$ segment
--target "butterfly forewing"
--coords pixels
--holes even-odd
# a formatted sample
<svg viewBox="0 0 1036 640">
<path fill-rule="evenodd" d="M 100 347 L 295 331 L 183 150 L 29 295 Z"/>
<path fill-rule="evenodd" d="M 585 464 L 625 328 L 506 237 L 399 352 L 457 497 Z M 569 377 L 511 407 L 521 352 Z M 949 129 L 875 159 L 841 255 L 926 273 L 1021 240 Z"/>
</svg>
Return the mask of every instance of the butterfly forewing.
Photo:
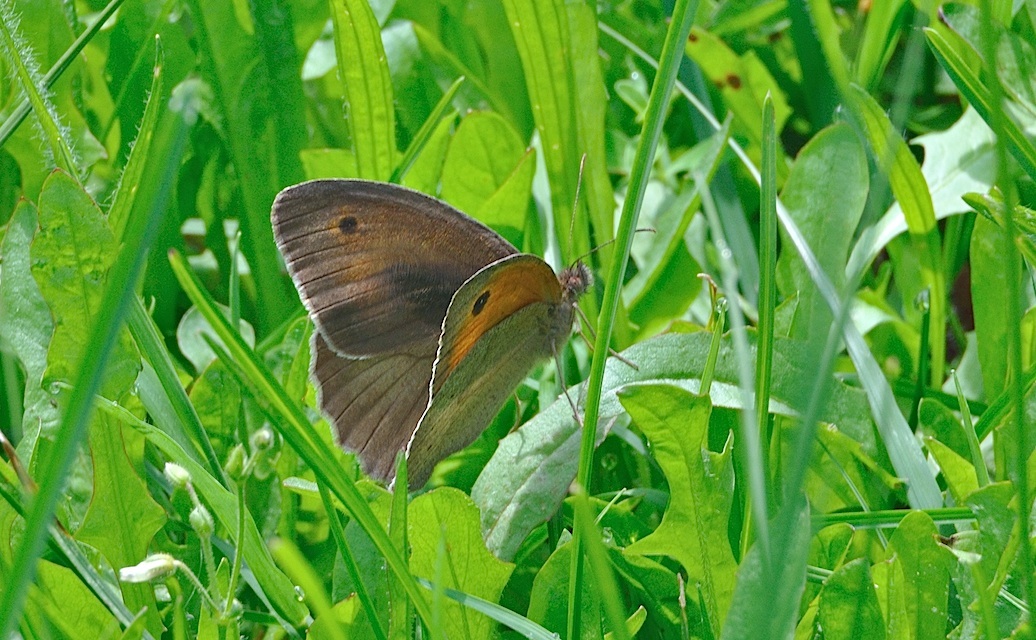
<svg viewBox="0 0 1036 640">
<path fill-rule="evenodd" d="M 315 180 L 283 190 L 274 202 L 272 215 L 275 237 L 293 279 L 319 330 L 337 354 L 361 357 L 419 349 L 434 353 L 448 303 L 461 284 L 485 265 L 517 251 L 493 231 L 442 202 L 402 187 L 356 180 Z"/>
<path fill-rule="evenodd" d="M 552 269 L 538 257 L 523 254 L 505 258 L 479 272 L 459 289 L 449 307 L 434 368 L 431 400 L 407 448 L 409 481 L 415 488 L 427 481 L 436 462 L 473 442 L 532 367 L 549 356 L 570 331 L 572 322 L 572 307 L 562 299 L 562 289 Z"/>
</svg>

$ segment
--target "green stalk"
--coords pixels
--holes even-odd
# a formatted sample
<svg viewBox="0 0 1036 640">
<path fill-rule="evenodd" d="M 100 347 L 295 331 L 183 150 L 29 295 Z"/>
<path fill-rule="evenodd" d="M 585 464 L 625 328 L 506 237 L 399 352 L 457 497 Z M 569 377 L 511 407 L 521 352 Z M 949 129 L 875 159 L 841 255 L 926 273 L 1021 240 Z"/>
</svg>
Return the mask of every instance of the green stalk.
<svg viewBox="0 0 1036 640">
<path fill-rule="evenodd" d="M 1014 218 L 1014 192 L 1010 183 L 1011 174 L 1007 159 L 1004 128 L 1006 119 L 1002 106 L 1005 93 L 998 77 L 994 71 L 987 79 L 993 107 L 989 113 L 989 123 L 996 136 L 996 183 L 1000 185 L 1004 199 L 1003 222 L 1003 255 L 1007 294 L 1007 368 L 1009 376 L 1007 392 L 1013 406 L 1011 425 L 1014 435 L 1014 482 L 1017 494 L 1018 516 L 1021 525 L 1023 542 L 1030 540 L 1030 515 L 1032 507 L 1027 469 L 1030 447 L 1027 427 L 1025 423 L 1025 400 L 1022 382 L 1021 331 L 1020 322 L 1022 315 L 1020 304 L 1022 294 L 1020 279 L 1022 265 L 1015 238 L 1017 233 Z M 997 45 L 990 0 L 981 0 L 980 5 L 980 22 L 982 54 L 986 64 L 995 71 Z M 1033 599 L 1033 561 L 1031 544 L 1023 543 L 1020 549 L 1020 577 L 1024 600 L 1031 603 Z"/>
<path fill-rule="evenodd" d="M 602 307 L 598 320 L 597 334 L 589 379 L 578 472 L 576 480 L 580 486 L 589 489 L 598 419 L 603 388 L 603 380 L 608 348 L 637 220 L 676 76 L 683 57 L 683 52 L 698 5 L 698 0 L 677 0 L 662 51 L 660 68 L 652 87 L 644 124 L 631 169 L 630 180 L 620 219 L 616 240 L 617 252 L 608 274 Z M 568 604 L 568 638 L 575 638 L 579 627 L 580 608 L 578 604 L 582 589 L 582 537 L 579 530 L 574 529 L 573 547 Z"/>
<path fill-rule="evenodd" d="M 776 285 L 775 278 L 777 247 L 777 225 L 776 202 L 777 197 L 775 113 L 771 97 L 767 92 L 763 107 L 763 147 L 760 198 L 760 235 L 759 246 L 760 288 L 757 308 L 758 314 L 758 327 L 755 400 L 764 472 L 768 489 L 772 480 L 769 470 L 770 455 L 771 425 L 768 412 L 772 374 L 774 335 L 774 322 L 776 303 Z M 772 507 L 774 500 L 772 489 L 768 494 L 768 502 Z"/>
<path fill-rule="evenodd" d="M 344 531 L 344 525 L 338 512 L 332 502 L 327 487 L 321 483 L 317 483 L 322 502 L 330 522 L 329 527 L 347 572 L 354 583 L 355 591 L 373 630 L 377 640 L 387 640 L 386 634 L 378 617 L 376 608 L 361 578 L 361 574 L 345 538 Z"/>
</svg>

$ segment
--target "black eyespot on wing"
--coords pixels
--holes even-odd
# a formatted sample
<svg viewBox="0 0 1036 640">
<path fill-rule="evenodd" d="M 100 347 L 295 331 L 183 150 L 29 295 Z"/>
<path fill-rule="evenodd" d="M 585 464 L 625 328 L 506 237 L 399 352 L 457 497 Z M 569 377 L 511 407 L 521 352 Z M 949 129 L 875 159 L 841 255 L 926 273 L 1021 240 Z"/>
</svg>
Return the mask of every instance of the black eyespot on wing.
<svg viewBox="0 0 1036 640">
<path fill-rule="evenodd" d="M 354 233 L 357 229 L 358 224 L 357 219 L 353 216 L 344 216 L 339 222 L 338 228 L 342 234 L 347 235 Z"/>
<path fill-rule="evenodd" d="M 485 291 L 478 297 L 473 306 L 472 315 L 476 316 L 480 314 L 488 301 L 490 294 L 489 290 Z"/>
</svg>

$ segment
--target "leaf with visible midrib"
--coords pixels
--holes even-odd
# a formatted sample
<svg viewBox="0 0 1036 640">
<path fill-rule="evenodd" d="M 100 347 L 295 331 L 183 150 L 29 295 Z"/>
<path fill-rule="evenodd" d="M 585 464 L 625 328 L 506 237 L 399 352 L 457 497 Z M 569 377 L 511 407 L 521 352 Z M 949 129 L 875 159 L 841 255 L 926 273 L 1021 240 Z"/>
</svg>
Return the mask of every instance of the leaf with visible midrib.
<svg viewBox="0 0 1036 640">
<path fill-rule="evenodd" d="M 712 629 L 718 629 L 732 598 L 737 567 L 727 534 L 734 484 L 730 436 L 720 453 L 708 451 L 708 426 L 713 404 L 708 396 L 697 396 L 675 386 L 659 384 L 631 387 L 620 392 L 619 398 L 634 422 L 649 439 L 653 455 L 662 469 L 669 483 L 669 503 L 660 524 L 653 533 L 627 547 L 627 554 L 665 555 L 676 559 L 688 572 L 689 590 L 693 591 L 696 582 L 704 598 L 703 605 Z"/>
</svg>

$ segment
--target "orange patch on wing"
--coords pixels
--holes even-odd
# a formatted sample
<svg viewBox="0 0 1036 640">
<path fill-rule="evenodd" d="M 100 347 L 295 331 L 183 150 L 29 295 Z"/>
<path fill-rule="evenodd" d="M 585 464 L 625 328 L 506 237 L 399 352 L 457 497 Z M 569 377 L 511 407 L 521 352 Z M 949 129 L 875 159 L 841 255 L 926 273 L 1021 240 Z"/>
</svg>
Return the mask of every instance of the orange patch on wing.
<svg viewBox="0 0 1036 640">
<path fill-rule="evenodd" d="M 550 302 L 557 303 L 561 301 L 561 287 L 554 272 L 544 263 L 533 264 L 520 262 L 503 268 L 492 277 L 479 294 L 489 292 L 489 296 L 480 312 L 476 314 L 469 307 L 463 324 L 459 328 L 456 341 L 445 353 L 449 353 L 447 364 L 451 371 L 464 359 L 479 339 L 492 328 L 526 306 L 536 302 Z"/>
</svg>

